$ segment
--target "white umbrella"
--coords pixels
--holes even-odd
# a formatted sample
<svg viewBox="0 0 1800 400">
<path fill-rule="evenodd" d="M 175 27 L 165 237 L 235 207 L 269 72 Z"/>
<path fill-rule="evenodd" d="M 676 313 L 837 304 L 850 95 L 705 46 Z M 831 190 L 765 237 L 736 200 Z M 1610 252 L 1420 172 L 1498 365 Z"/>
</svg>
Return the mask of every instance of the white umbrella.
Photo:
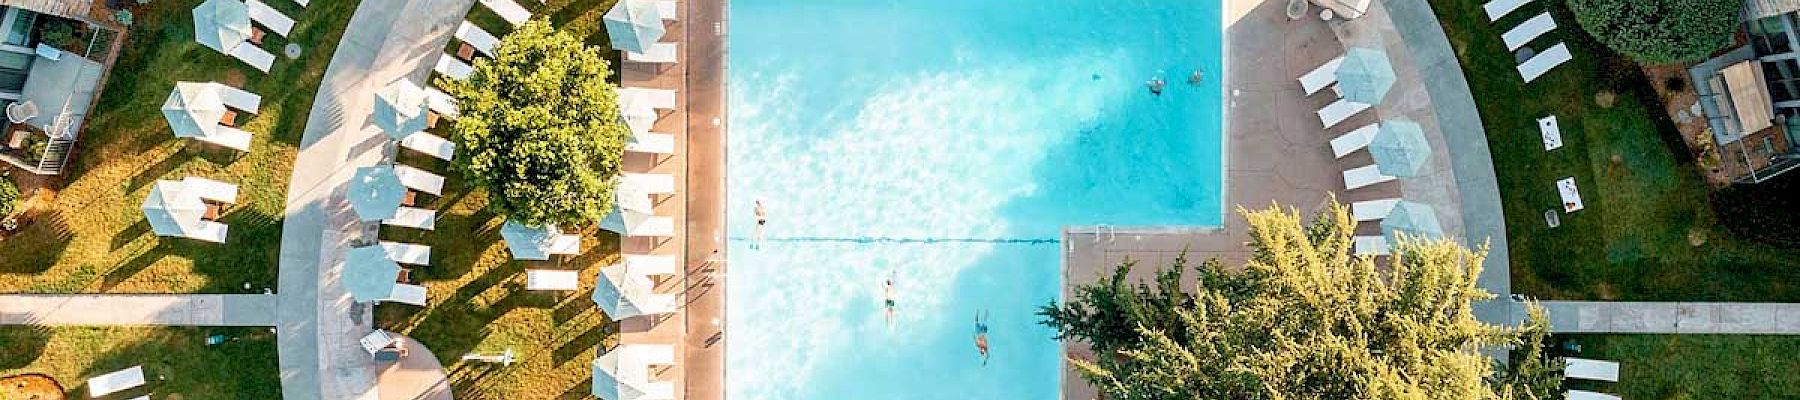
<svg viewBox="0 0 1800 400">
<path fill-rule="evenodd" d="M 141 206 L 154 233 L 163 236 L 183 236 L 190 232 L 198 230 L 207 209 L 205 202 L 194 192 L 188 189 L 184 183 L 178 181 L 158 180 L 150 193 Z"/>
<path fill-rule="evenodd" d="M 222 53 L 229 54 L 238 46 L 248 41 L 252 35 L 252 25 L 247 4 L 238 0 L 209 0 L 192 9 L 196 42 Z"/>
<path fill-rule="evenodd" d="M 615 208 L 647 214 L 654 214 L 654 204 L 648 191 L 638 185 L 637 181 L 628 179 L 616 178 L 618 183 L 615 187 Z"/>
<path fill-rule="evenodd" d="M 374 108 L 373 123 L 384 130 L 393 140 L 401 140 L 412 134 L 422 131 L 428 126 L 428 106 L 426 92 L 411 80 L 402 78 L 389 84 L 376 94 L 376 103 Z"/>
<path fill-rule="evenodd" d="M 596 287 L 591 298 L 611 319 L 616 321 L 636 316 L 670 312 L 670 304 L 658 304 L 653 293 L 654 284 L 646 274 L 632 272 L 624 264 L 616 264 L 602 268 L 597 278 Z"/>
<path fill-rule="evenodd" d="M 607 400 L 637 400 L 653 398 L 652 393 L 665 391 L 650 382 L 649 367 L 653 361 L 663 360 L 651 360 L 652 352 L 672 353 L 672 349 L 666 349 L 667 346 L 647 345 L 622 345 L 594 359 L 592 366 L 592 391 L 594 396 Z M 656 393 L 658 397 L 666 393 Z"/>
<path fill-rule="evenodd" d="M 665 33 L 663 18 L 654 2 L 650 0 L 620 0 L 602 18 L 613 49 L 642 53 L 661 38 Z"/>
<path fill-rule="evenodd" d="M 194 138 L 214 135 L 227 110 L 217 85 L 210 83 L 188 82 L 177 82 L 174 89 L 163 105 L 161 111 L 176 137 L 185 138 Z"/>
</svg>

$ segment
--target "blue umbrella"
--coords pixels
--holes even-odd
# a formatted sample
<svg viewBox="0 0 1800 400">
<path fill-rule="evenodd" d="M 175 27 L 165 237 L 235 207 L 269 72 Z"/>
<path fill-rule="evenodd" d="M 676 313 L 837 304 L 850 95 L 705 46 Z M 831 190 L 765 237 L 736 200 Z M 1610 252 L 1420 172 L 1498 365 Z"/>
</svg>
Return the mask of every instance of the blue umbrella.
<svg viewBox="0 0 1800 400">
<path fill-rule="evenodd" d="M 631 52 L 642 53 L 661 38 L 665 33 L 662 16 L 653 2 L 649 0 L 623 0 L 618 2 L 603 16 L 605 28 L 614 49 Z"/>
<path fill-rule="evenodd" d="M 1369 48 L 1353 48 L 1348 50 L 1336 73 L 1338 90 L 1346 100 L 1367 104 L 1379 104 L 1396 80 L 1395 74 L 1389 58 L 1383 51 Z"/>
<path fill-rule="evenodd" d="M 390 297 L 397 282 L 400 266 L 390 259 L 385 249 L 379 246 L 367 246 L 348 250 L 341 278 L 343 285 L 357 302 L 370 302 L 377 301 Z"/>
<path fill-rule="evenodd" d="M 390 84 L 377 93 L 372 122 L 379 127 L 393 140 L 403 140 L 408 136 L 426 129 L 428 124 L 428 109 L 425 91 L 410 80 L 403 78 Z"/>
<path fill-rule="evenodd" d="M 1402 200 L 1398 202 L 1381 223 L 1382 232 L 1390 243 L 1398 242 L 1395 233 L 1404 232 L 1410 238 L 1442 238 L 1444 234 L 1436 214 L 1434 208 L 1425 204 Z"/>
<path fill-rule="evenodd" d="M 353 209 L 362 221 L 376 221 L 394 218 L 403 201 L 407 191 L 395 173 L 394 168 L 390 165 L 381 165 L 377 166 L 358 168 L 352 178 L 346 195 Z"/>
<path fill-rule="evenodd" d="M 1380 172 L 1385 175 L 1400 177 L 1410 177 L 1418 175 L 1430 158 L 1433 151 L 1427 140 L 1420 125 L 1409 120 L 1389 120 L 1381 123 L 1378 131 L 1367 147 L 1373 157 Z"/>
</svg>

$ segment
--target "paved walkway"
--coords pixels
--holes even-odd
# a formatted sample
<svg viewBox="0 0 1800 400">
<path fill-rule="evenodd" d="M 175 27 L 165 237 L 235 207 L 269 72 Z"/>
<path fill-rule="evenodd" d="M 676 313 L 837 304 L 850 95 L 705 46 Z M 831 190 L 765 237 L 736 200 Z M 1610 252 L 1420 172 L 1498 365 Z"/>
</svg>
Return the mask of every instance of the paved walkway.
<svg viewBox="0 0 1800 400">
<path fill-rule="evenodd" d="M 15 295 L 0 295 L 0 325 L 136 325 L 159 326 L 275 326 L 276 296 L 257 294 L 124 295 L 118 294 L 89 294 L 59 295 L 19 294 Z"/>
<path fill-rule="evenodd" d="M 687 196 L 686 242 L 687 290 L 685 354 L 683 361 L 685 372 L 684 396 L 686 400 L 719 400 L 724 398 L 725 375 L 723 322 L 725 315 L 725 286 L 722 281 L 727 271 L 724 239 L 726 156 L 726 41 L 724 35 L 728 0 L 688 0 L 682 21 L 687 21 L 684 47 L 686 52 L 687 134 L 686 192 Z"/>
<path fill-rule="evenodd" d="M 1745 303 L 1545 301 L 1540 303 L 1545 307 L 1555 333 L 1629 333 L 1652 334 L 1776 334 L 1789 335 L 1800 334 L 1800 304 L 1784 303 Z M 1524 320 L 1523 310 L 1512 315 L 1515 320 Z"/>
<path fill-rule="evenodd" d="M 362 2 L 352 18 L 324 76 L 306 126 L 294 166 L 288 194 L 279 269 L 278 350 L 284 399 L 376 399 L 375 380 L 369 357 L 356 341 L 370 330 L 370 307 L 354 303 L 338 281 L 344 252 L 353 245 L 372 242 L 374 232 L 358 222 L 342 194 L 355 168 L 380 163 L 391 146 L 376 126 L 367 121 L 372 112 L 375 91 L 398 78 L 409 77 L 423 84 L 458 23 L 473 4 L 473 0 L 385 0 Z"/>
</svg>

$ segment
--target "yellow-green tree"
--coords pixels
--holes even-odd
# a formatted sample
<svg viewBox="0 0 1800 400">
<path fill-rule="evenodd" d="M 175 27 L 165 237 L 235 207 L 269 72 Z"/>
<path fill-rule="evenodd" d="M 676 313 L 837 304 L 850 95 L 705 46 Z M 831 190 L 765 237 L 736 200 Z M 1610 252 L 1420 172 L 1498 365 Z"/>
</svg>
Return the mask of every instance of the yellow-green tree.
<svg viewBox="0 0 1800 400">
<path fill-rule="evenodd" d="M 1250 227 L 1252 258 L 1240 269 L 1229 269 L 1212 260 L 1194 268 L 1198 280 L 1191 290 L 1183 290 L 1184 259 L 1158 272 L 1153 284 L 1129 283 L 1123 274 L 1132 266 L 1122 264 L 1110 279 L 1095 285 L 1078 287 L 1069 304 L 1046 306 L 1040 314 L 1066 338 L 1088 343 L 1097 355 L 1095 360 L 1071 359 L 1071 364 L 1110 399 L 1497 399 L 1530 389 L 1521 384 L 1497 382 L 1493 361 L 1479 352 L 1481 348 L 1519 344 L 1519 330 L 1478 322 L 1470 311 L 1471 302 L 1494 297 L 1475 285 L 1485 254 L 1448 241 L 1400 239 L 1388 264 L 1378 266 L 1373 258 L 1352 256 L 1354 222 L 1343 207 L 1335 203 L 1311 224 L 1303 224 L 1297 213 L 1276 208 L 1256 212 L 1241 210 Z M 1513 382 L 1537 382 L 1534 378 L 1520 377 Z"/>
<path fill-rule="evenodd" d="M 579 225 L 599 221 L 611 208 L 615 181 L 629 131 L 621 121 L 614 88 L 607 81 L 611 68 L 598 50 L 542 21 L 531 21 L 506 36 L 496 48 L 492 59 L 477 61 L 468 80 L 439 79 L 439 84 L 456 99 L 461 113 L 453 130 L 459 148 L 454 164 L 472 184 L 489 191 L 490 207 L 501 216 L 530 225 L 542 224 Z"/>
</svg>

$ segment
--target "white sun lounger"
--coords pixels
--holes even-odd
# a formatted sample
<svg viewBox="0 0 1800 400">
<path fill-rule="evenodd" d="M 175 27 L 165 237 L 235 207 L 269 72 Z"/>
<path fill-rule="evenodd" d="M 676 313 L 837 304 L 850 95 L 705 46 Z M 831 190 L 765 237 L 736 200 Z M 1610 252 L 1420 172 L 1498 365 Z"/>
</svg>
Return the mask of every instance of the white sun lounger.
<svg viewBox="0 0 1800 400">
<path fill-rule="evenodd" d="M 1367 109 L 1371 108 L 1371 105 L 1352 101 L 1340 98 L 1336 101 L 1324 107 L 1317 111 L 1317 115 L 1325 128 L 1330 128 L 1343 121 Z"/>
<path fill-rule="evenodd" d="M 627 87 L 619 89 L 620 96 L 635 96 L 639 97 L 636 101 L 642 101 L 650 104 L 652 108 L 659 109 L 674 109 L 677 105 L 677 95 L 675 90 L 671 89 L 658 89 L 634 87 Z"/>
<path fill-rule="evenodd" d="M 425 132 L 419 132 L 408 136 L 400 142 L 402 146 L 443 160 L 450 160 L 453 158 L 455 147 L 454 143 L 441 137 Z"/>
<path fill-rule="evenodd" d="M 551 242 L 547 254 L 556 255 L 580 255 L 580 244 L 581 236 L 573 234 L 562 234 L 554 238 Z"/>
<path fill-rule="evenodd" d="M 1355 202 L 1351 205 L 1354 219 L 1359 222 L 1379 220 L 1387 217 L 1400 200 L 1397 198 L 1384 199 L 1367 201 Z"/>
<path fill-rule="evenodd" d="M 1367 147 L 1380 129 L 1378 124 L 1372 123 L 1339 136 L 1329 142 L 1336 158 L 1341 158 L 1349 154 Z"/>
<path fill-rule="evenodd" d="M 1566 393 L 1566 400 L 1621 400 L 1620 397 L 1609 394 L 1580 390 L 1568 390 Z"/>
<path fill-rule="evenodd" d="M 665 216 L 651 216 L 642 224 L 640 229 L 631 232 L 626 236 L 637 237 L 672 237 L 674 234 L 674 223 L 672 218 Z"/>
<path fill-rule="evenodd" d="M 466 80 L 474 71 L 472 66 L 457 59 L 452 55 L 448 53 L 443 53 L 434 65 L 434 71 L 457 80 Z"/>
<path fill-rule="evenodd" d="M 1343 171 L 1343 176 L 1346 190 L 1353 190 L 1372 185 L 1395 180 L 1396 177 L 1381 174 L 1377 166 L 1372 164 Z"/>
<path fill-rule="evenodd" d="M 1354 250 L 1354 254 L 1362 256 L 1371 256 L 1388 255 L 1390 251 L 1388 244 L 1384 236 L 1356 236 L 1353 238 Z"/>
<path fill-rule="evenodd" d="M 673 275 L 677 273 L 677 263 L 673 255 L 653 255 L 627 254 L 620 257 L 628 272 L 650 275 Z"/>
<path fill-rule="evenodd" d="M 445 181 L 444 177 L 427 171 L 404 165 L 395 165 L 394 170 L 402 185 L 410 189 L 434 195 L 441 195 Z"/>
<path fill-rule="evenodd" d="M 530 11 L 512 0 L 479 0 L 479 3 L 493 11 L 514 26 L 518 26 L 523 24 L 529 20 L 532 15 Z"/>
<path fill-rule="evenodd" d="M 359 343 L 368 353 L 373 354 L 396 343 L 398 340 L 385 330 L 377 329 L 359 339 Z"/>
<path fill-rule="evenodd" d="M 644 63 L 677 63 L 678 48 L 676 43 L 656 43 L 649 47 L 644 53 L 640 53 L 627 51 L 625 59 L 629 61 Z"/>
<path fill-rule="evenodd" d="M 674 178 L 671 174 L 655 173 L 622 173 L 621 179 L 628 182 L 635 187 L 641 188 L 649 194 L 658 195 L 665 195 L 677 193 L 676 183 Z"/>
<path fill-rule="evenodd" d="M 256 94 L 237 88 L 222 84 L 214 83 L 217 87 L 223 103 L 231 108 L 250 113 L 258 113 L 260 106 L 260 96 Z"/>
<path fill-rule="evenodd" d="M 1554 150 L 1561 147 L 1563 143 L 1560 133 L 1558 119 L 1553 115 L 1537 119 L 1542 139 L 1546 151 Z"/>
<path fill-rule="evenodd" d="M 202 220 L 199 224 L 199 228 L 186 234 L 185 237 L 198 240 L 215 243 L 225 243 L 229 229 L 228 225 L 219 222 Z"/>
<path fill-rule="evenodd" d="M 1531 0 L 1494 0 L 1486 3 L 1483 7 L 1490 21 L 1497 21 L 1506 15 L 1519 8 Z"/>
<path fill-rule="evenodd" d="M 424 266 L 429 264 L 431 248 L 425 245 L 385 241 L 381 241 L 380 244 L 386 252 L 391 260 L 401 264 L 416 265 Z"/>
<path fill-rule="evenodd" d="M 127 390 L 144 385 L 146 381 L 142 366 L 134 366 L 126 369 L 105 374 L 87 380 L 88 391 L 91 398 L 100 398 L 110 394 Z"/>
<path fill-rule="evenodd" d="M 428 299 L 428 291 L 424 286 L 401 283 L 396 283 L 391 292 L 389 297 L 382 301 L 396 302 L 420 306 L 426 306 Z"/>
<path fill-rule="evenodd" d="M 1336 71 L 1343 61 L 1343 56 L 1340 55 L 1307 73 L 1298 78 L 1306 95 L 1311 95 L 1337 81 Z"/>
<path fill-rule="evenodd" d="M 1581 198 L 1577 185 L 1573 177 L 1567 177 L 1557 181 L 1556 185 L 1566 213 L 1572 213 L 1584 209 L 1584 205 Z"/>
<path fill-rule="evenodd" d="M 1617 382 L 1619 374 L 1619 366 L 1617 362 L 1576 358 L 1566 358 L 1565 379 L 1578 379 Z"/>
<path fill-rule="evenodd" d="M 1502 38 L 1509 51 L 1514 51 L 1535 39 L 1555 29 L 1557 26 L 1550 14 L 1545 12 L 1526 21 L 1502 34 Z"/>
<path fill-rule="evenodd" d="M 250 43 L 244 43 L 235 47 L 229 55 L 242 61 L 265 73 L 269 72 L 275 59 L 274 55 Z"/>
<path fill-rule="evenodd" d="M 428 109 L 448 118 L 455 119 L 460 115 L 454 97 L 434 87 L 426 88 L 426 96 Z"/>
<path fill-rule="evenodd" d="M 1525 82 L 1529 82 L 1546 73 L 1553 68 L 1573 58 L 1564 43 L 1559 43 L 1516 66 Z"/>
<path fill-rule="evenodd" d="M 268 28 L 275 33 L 284 37 L 288 36 L 295 23 L 295 21 L 277 10 L 258 0 L 244 0 L 247 7 L 250 19 Z"/>
<path fill-rule="evenodd" d="M 460 24 L 455 32 L 454 37 L 463 42 L 468 44 L 476 50 L 489 56 L 494 55 L 494 48 L 501 42 L 498 38 L 475 25 L 465 20 Z"/>
<path fill-rule="evenodd" d="M 668 21 L 678 20 L 678 9 L 676 1 L 672 0 L 661 0 L 656 2 L 656 5 L 658 12 L 664 20 L 670 20 Z"/>
<path fill-rule="evenodd" d="M 634 135 L 635 141 L 627 144 L 624 150 L 632 152 L 665 155 L 673 155 L 676 151 L 676 142 L 674 136 L 670 134 L 650 132 L 641 134 Z"/>
<path fill-rule="evenodd" d="M 214 144 L 241 151 L 250 151 L 251 144 L 253 136 L 251 133 L 235 128 L 223 126 L 219 126 L 213 135 L 202 136 L 194 138 L 201 141 Z"/>
<path fill-rule="evenodd" d="M 527 275 L 526 290 L 541 291 L 571 291 L 579 289 L 579 278 L 578 271 L 566 270 L 545 270 L 531 269 L 526 271 Z"/>
<path fill-rule="evenodd" d="M 222 203 L 235 204 L 238 196 L 239 187 L 237 185 L 204 178 L 189 176 L 182 180 L 184 186 L 202 199 Z"/>
<path fill-rule="evenodd" d="M 434 230 L 436 214 L 434 210 L 410 207 L 399 207 L 394 217 L 381 221 L 385 225 L 395 226 L 427 230 Z"/>
</svg>

